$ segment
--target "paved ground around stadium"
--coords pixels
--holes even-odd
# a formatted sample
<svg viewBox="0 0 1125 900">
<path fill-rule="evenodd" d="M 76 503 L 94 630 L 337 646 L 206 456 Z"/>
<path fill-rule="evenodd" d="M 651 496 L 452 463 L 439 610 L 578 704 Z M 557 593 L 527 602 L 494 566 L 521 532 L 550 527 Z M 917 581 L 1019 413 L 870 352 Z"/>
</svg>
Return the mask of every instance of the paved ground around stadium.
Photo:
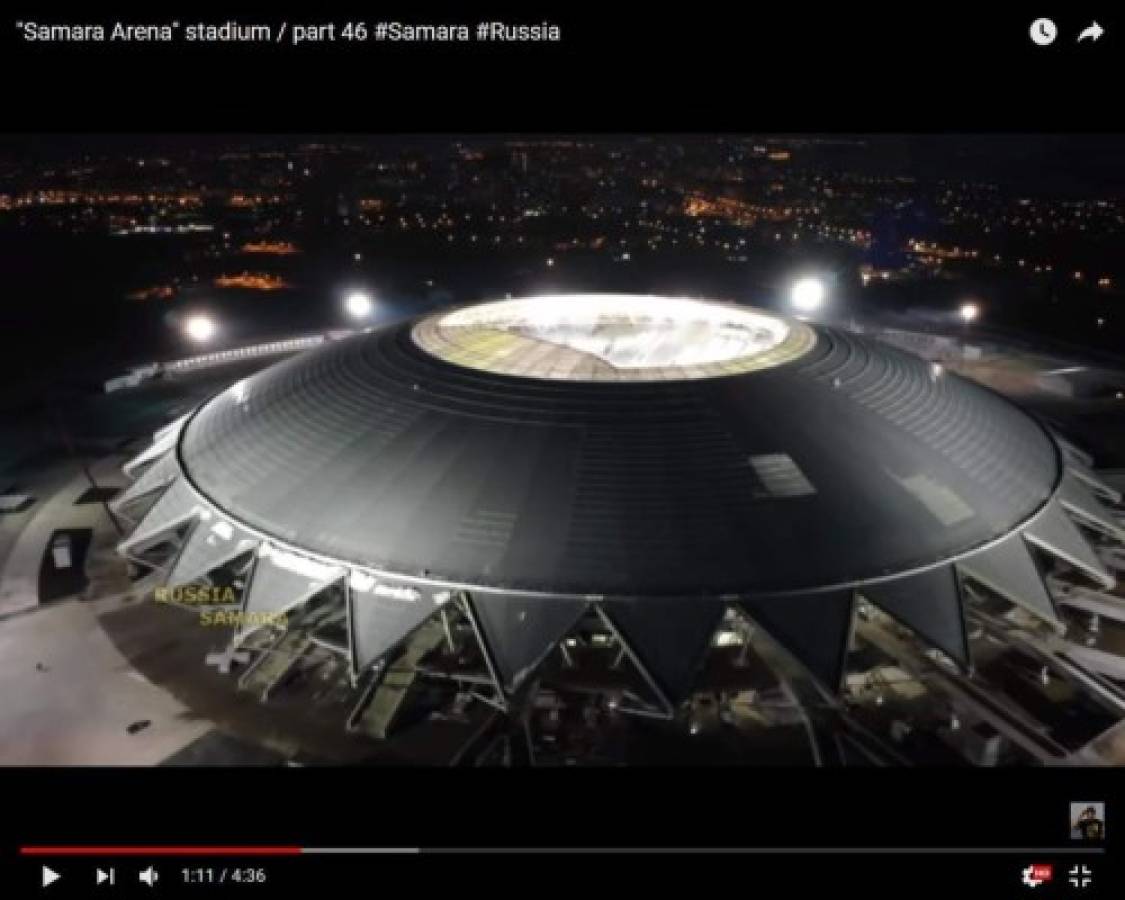
<svg viewBox="0 0 1125 900">
<path fill-rule="evenodd" d="M 0 765 L 74 765 L 157 764 L 204 734 L 211 728 L 165 691 L 140 676 L 121 655 L 98 620 L 98 604 L 71 599 L 5 619 L 0 628 L 0 682 L 4 687 L 4 701 L 0 707 Z"/>
</svg>

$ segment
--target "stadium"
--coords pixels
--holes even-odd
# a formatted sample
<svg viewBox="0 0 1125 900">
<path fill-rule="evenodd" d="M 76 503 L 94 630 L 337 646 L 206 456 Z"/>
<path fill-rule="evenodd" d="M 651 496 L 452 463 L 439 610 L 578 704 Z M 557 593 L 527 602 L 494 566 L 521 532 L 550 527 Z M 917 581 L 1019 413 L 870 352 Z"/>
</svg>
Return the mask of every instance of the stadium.
<svg viewBox="0 0 1125 900">
<path fill-rule="evenodd" d="M 151 446 L 125 466 L 132 483 L 111 505 L 135 524 L 119 551 L 164 589 L 204 583 L 240 598 L 225 658 L 246 679 L 283 656 L 278 682 L 310 651 L 335 656 L 355 704 L 347 725 L 355 728 L 395 677 L 401 689 L 374 733 L 382 736 L 418 678 L 449 684 L 460 702 L 479 701 L 504 722 L 561 722 L 575 703 L 613 719 L 645 720 L 699 735 L 711 717 L 769 717 L 771 689 L 751 686 L 768 668 L 817 745 L 815 718 L 826 710 L 851 743 L 841 758 L 882 755 L 871 724 L 888 709 L 926 701 L 925 714 L 963 756 L 990 763 L 1060 756 L 1027 726 L 991 711 L 978 677 L 1001 648 L 1019 645 L 1043 671 L 1108 708 L 1121 704 L 1119 689 L 1065 636 L 1091 616 L 1082 599 L 1113 589 L 1122 558 L 1121 494 L 1094 474 L 1087 456 L 1009 400 L 934 363 L 865 336 L 753 308 L 692 299 L 592 294 L 502 300 L 443 311 L 330 342 L 241 379 L 157 433 Z M 888 730 L 903 745 L 919 716 L 899 713 Z M 908 674 L 906 694 L 887 673 Z"/>
</svg>

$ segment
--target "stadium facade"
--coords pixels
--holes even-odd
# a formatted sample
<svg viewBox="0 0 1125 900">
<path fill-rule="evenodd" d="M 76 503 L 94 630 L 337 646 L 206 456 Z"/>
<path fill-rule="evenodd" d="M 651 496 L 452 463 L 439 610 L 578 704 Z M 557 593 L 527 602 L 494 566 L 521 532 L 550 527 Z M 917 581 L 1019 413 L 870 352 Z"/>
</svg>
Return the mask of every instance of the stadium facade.
<svg viewBox="0 0 1125 900">
<path fill-rule="evenodd" d="M 700 669 L 724 614 L 736 609 L 830 694 L 841 687 L 857 601 L 870 603 L 898 621 L 951 667 L 972 670 L 965 606 L 975 593 L 1015 606 L 1052 628 L 1063 627 L 1049 583 L 1060 571 L 1108 590 L 1115 580 L 1098 547 L 1123 542 L 1119 493 L 1098 480 L 1087 457 L 1002 396 L 906 352 L 854 334 L 753 309 L 696 300 L 626 295 L 576 295 L 500 301 L 447 311 L 324 344 L 240 381 L 157 433 L 151 446 L 125 466 L 133 481 L 113 506 L 137 524 L 119 550 L 175 586 L 204 581 L 226 566 L 240 571 L 242 620 L 231 646 L 242 646 L 261 622 L 332 591 L 346 603 L 346 656 L 354 678 L 373 668 L 423 624 L 453 606 L 471 622 L 500 706 L 512 706 L 530 677 L 584 615 L 598 616 L 658 698 L 654 714 L 668 716 L 697 688 Z"/>
</svg>

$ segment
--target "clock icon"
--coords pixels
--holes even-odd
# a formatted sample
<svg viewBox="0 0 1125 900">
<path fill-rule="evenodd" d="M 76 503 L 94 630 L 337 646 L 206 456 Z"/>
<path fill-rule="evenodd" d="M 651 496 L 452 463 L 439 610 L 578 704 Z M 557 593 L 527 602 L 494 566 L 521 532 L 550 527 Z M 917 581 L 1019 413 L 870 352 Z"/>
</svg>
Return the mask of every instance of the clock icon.
<svg viewBox="0 0 1125 900">
<path fill-rule="evenodd" d="M 1054 42 L 1057 36 L 1057 25 L 1049 18 L 1038 18 L 1032 22 L 1029 32 L 1032 41 L 1039 46 L 1047 46 Z"/>
</svg>

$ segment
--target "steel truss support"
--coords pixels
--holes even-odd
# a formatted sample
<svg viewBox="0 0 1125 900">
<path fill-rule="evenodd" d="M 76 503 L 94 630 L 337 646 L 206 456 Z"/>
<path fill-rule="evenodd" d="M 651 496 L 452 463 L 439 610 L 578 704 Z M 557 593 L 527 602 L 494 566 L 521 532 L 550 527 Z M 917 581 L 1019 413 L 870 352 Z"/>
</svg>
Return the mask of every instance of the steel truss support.
<svg viewBox="0 0 1125 900">
<path fill-rule="evenodd" d="M 636 707 L 626 707 L 619 705 L 618 710 L 625 713 L 643 715 L 664 719 L 673 719 L 675 712 L 675 705 L 668 697 L 628 643 L 620 631 L 605 612 L 599 602 L 592 605 L 602 623 L 608 628 L 620 648 L 629 659 L 660 703 L 661 711 L 656 712 Z"/>
<path fill-rule="evenodd" d="M 349 715 L 346 724 L 346 731 L 351 732 L 356 731 L 363 716 L 371 703 L 389 668 L 387 661 L 383 658 L 376 662 L 368 669 L 369 677 Z"/>
<path fill-rule="evenodd" d="M 158 532 L 153 533 L 149 538 L 137 545 L 142 548 L 138 551 L 132 546 L 126 546 L 118 551 L 125 559 L 150 570 L 154 573 L 160 572 L 165 575 L 170 574 L 186 548 L 195 529 L 199 524 L 198 516 L 193 512 L 172 522 Z M 156 566 L 151 560 L 145 558 L 143 554 L 163 542 L 175 543 L 175 551 L 166 562 Z M 181 539 L 177 532 L 187 526 Z"/>
<path fill-rule="evenodd" d="M 498 669 L 494 654 L 481 627 L 474 609 L 471 595 L 464 591 L 454 595 L 463 613 L 469 621 L 482 653 L 495 693 L 494 698 L 490 701 L 477 692 L 472 692 L 472 696 L 494 706 L 502 712 L 510 711 L 509 697 L 503 686 L 502 680 L 499 676 Z"/>
<path fill-rule="evenodd" d="M 447 608 L 443 605 L 440 610 L 440 616 L 449 653 L 456 653 L 456 644 L 449 619 Z"/>
</svg>

